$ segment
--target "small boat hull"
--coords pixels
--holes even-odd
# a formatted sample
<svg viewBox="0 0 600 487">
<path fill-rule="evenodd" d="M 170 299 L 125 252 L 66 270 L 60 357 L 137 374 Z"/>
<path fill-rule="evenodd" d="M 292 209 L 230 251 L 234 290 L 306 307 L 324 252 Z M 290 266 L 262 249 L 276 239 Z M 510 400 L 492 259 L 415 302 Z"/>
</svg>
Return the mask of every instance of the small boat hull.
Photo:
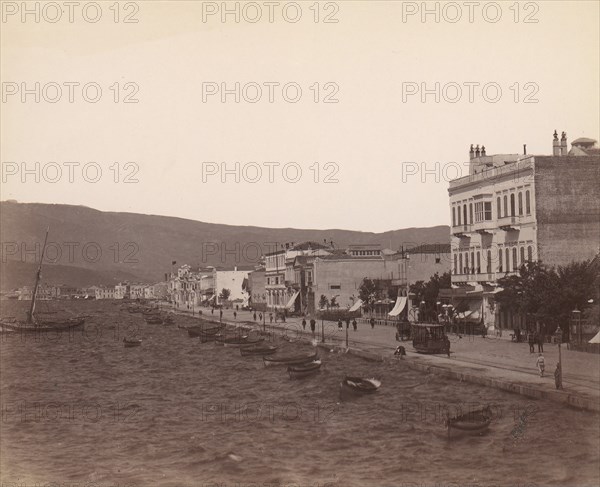
<svg viewBox="0 0 600 487">
<path fill-rule="evenodd" d="M 277 350 L 277 346 L 253 345 L 244 345 L 240 347 L 240 352 L 241 356 L 261 356 L 270 355 L 274 354 Z"/>
<path fill-rule="evenodd" d="M 86 320 L 82 318 L 74 318 L 63 321 L 41 322 L 43 323 L 32 324 L 21 322 L 12 322 L 0 321 L 0 332 L 7 333 L 38 333 L 62 331 L 76 329 L 83 326 Z"/>
<path fill-rule="evenodd" d="M 491 410 L 488 407 L 483 409 L 467 413 L 463 415 L 452 418 L 448 418 L 446 422 L 448 437 L 450 438 L 467 435 L 470 436 L 476 436 L 483 435 L 487 433 L 492 420 Z"/>
<path fill-rule="evenodd" d="M 375 393 L 379 388 L 381 384 L 380 382 L 374 379 L 365 379 L 357 377 L 345 377 L 340 386 L 340 400 L 347 400 L 356 398 Z"/>
<path fill-rule="evenodd" d="M 135 340 L 130 340 L 124 339 L 123 343 L 125 348 L 130 348 L 137 347 L 141 346 L 142 342 L 142 340 L 141 339 Z"/>
<path fill-rule="evenodd" d="M 316 351 L 309 354 L 298 355 L 278 356 L 267 356 L 263 357 L 263 361 L 265 366 L 287 366 L 300 365 L 312 362 L 318 359 L 318 355 Z"/>
<path fill-rule="evenodd" d="M 316 374 L 320 372 L 321 362 L 319 359 L 310 363 L 301 365 L 289 366 L 287 370 L 290 379 L 302 379 Z"/>
</svg>

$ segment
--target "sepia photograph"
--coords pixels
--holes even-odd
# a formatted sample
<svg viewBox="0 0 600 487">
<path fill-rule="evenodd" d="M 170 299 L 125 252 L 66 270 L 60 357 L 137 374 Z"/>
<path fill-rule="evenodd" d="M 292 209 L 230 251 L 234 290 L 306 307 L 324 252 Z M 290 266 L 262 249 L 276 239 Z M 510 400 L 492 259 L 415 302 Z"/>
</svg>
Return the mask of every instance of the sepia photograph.
<svg viewBox="0 0 600 487">
<path fill-rule="evenodd" d="M 75 0 L 0 0 L 0 487 L 597 487 L 600 477 L 600 0 L 403 1 L 399 0 Z"/>
</svg>

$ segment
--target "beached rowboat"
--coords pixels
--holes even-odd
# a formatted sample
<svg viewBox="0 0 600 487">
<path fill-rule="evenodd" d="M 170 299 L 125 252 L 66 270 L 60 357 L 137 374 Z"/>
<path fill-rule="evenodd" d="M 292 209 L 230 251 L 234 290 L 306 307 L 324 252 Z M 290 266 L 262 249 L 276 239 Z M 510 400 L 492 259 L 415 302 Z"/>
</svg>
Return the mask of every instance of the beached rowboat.
<svg viewBox="0 0 600 487">
<path fill-rule="evenodd" d="M 139 346 L 142 344 L 142 340 L 140 339 L 128 339 L 124 338 L 123 341 L 124 347 L 126 348 L 130 348 Z"/>
<path fill-rule="evenodd" d="M 318 353 L 316 351 L 308 353 L 291 355 L 281 355 L 267 356 L 263 357 L 263 361 L 265 366 L 288 366 L 305 364 L 314 361 L 318 359 Z"/>
<path fill-rule="evenodd" d="M 305 364 L 289 366 L 287 370 L 290 377 L 290 379 L 300 379 L 308 377 L 315 374 L 319 372 L 321 365 L 321 360 L 315 360 L 315 361 Z"/>
</svg>

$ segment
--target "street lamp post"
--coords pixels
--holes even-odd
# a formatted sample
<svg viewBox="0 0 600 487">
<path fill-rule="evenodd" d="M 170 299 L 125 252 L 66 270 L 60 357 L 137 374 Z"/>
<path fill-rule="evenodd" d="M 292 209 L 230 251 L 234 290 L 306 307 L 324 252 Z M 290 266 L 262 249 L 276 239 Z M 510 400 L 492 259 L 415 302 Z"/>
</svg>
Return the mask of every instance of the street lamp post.
<svg viewBox="0 0 600 487">
<path fill-rule="evenodd" d="M 579 345 L 581 345 L 582 341 L 581 318 L 581 311 L 579 311 L 577 307 L 571 312 L 572 318 L 572 322 L 576 325 L 577 343 Z"/>
</svg>

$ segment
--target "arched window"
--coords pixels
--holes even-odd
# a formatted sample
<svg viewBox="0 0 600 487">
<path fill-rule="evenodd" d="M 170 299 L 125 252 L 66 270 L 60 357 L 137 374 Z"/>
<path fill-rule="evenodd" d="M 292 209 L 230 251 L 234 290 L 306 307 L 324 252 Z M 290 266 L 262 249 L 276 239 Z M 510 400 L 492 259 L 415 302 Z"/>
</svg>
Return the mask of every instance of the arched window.
<svg viewBox="0 0 600 487">
<path fill-rule="evenodd" d="M 503 215 L 504 217 L 508 216 L 508 199 L 507 195 L 504 195 L 503 200 Z"/>
<path fill-rule="evenodd" d="M 514 193 L 511 193 L 510 198 L 510 209 L 511 211 L 510 216 L 514 216 L 516 215 L 515 206 L 515 197 Z"/>
<path fill-rule="evenodd" d="M 520 247 L 520 262 L 522 266 L 525 262 L 525 247 Z"/>
<path fill-rule="evenodd" d="M 531 214 L 530 196 L 530 192 L 528 189 L 525 193 L 525 207 L 526 213 L 527 215 Z"/>
<path fill-rule="evenodd" d="M 469 224 L 473 224 L 473 205 L 471 202 L 469 205 Z"/>
<path fill-rule="evenodd" d="M 510 253 L 508 248 L 506 248 L 505 251 L 506 268 L 505 272 L 509 272 L 510 270 Z"/>
<path fill-rule="evenodd" d="M 519 192 L 518 195 L 518 212 L 519 216 L 523 215 L 523 197 L 522 192 Z"/>
<path fill-rule="evenodd" d="M 457 225 L 460 226 L 461 224 L 461 205 L 458 205 L 457 210 Z"/>
<path fill-rule="evenodd" d="M 498 271 L 499 273 L 503 272 L 503 254 L 502 249 L 499 249 L 498 252 Z"/>
<path fill-rule="evenodd" d="M 465 252 L 465 274 L 468 274 L 469 272 L 469 256 L 468 252 Z"/>
<path fill-rule="evenodd" d="M 491 273 L 492 271 L 492 261 L 491 263 L 492 257 L 491 250 L 488 250 L 487 253 L 487 260 L 486 271 L 487 273 Z"/>
<path fill-rule="evenodd" d="M 481 271 L 480 252 L 478 251 L 477 251 L 477 256 L 476 254 L 477 259 L 476 272 L 477 273 L 479 274 Z"/>
<path fill-rule="evenodd" d="M 463 205 L 463 219 L 464 225 L 466 225 L 468 224 L 467 215 L 467 204 Z"/>
<path fill-rule="evenodd" d="M 532 248 L 531 246 L 528 246 L 527 250 L 528 256 L 528 261 L 531 262 L 533 261 Z"/>
<path fill-rule="evenodd" d="M 513 246 L 512 251 L 513 270 L 513 271 L 517 271 L 518 269 L 517 250 L 517 248 Z"/>
<path fill-rule="evenodd" d="M 463 274 L 464 273 L 463 264 L 463 258 L 462 254 L 459 254 L 459 274 Z"/>
<path fill-rule="evenodd" d="M 456 208 L 454 207 L 452 207 L 452 226 L 456 226 L 455 212 Z"/>
<path fill-rule="evenodd" d="M 474 252 L 471 252 L 471 260 L 470 258 L 471 265 L 471 273 L 474 274 L 475 272 L 475 257 Z"/>
<path fill-rule="evenodd" d="M 457 274 L 458 273 L 457 268 L 457 256 L 458 255 L 454 254 L 454 274 Z"/>
<path fill-rule="evenodd" d="M 501 213 L 501 198 L 499 197 L 497 197 L 497 212 L 496 219 L 501 218 L 502 214 Z"/>
</svg>

